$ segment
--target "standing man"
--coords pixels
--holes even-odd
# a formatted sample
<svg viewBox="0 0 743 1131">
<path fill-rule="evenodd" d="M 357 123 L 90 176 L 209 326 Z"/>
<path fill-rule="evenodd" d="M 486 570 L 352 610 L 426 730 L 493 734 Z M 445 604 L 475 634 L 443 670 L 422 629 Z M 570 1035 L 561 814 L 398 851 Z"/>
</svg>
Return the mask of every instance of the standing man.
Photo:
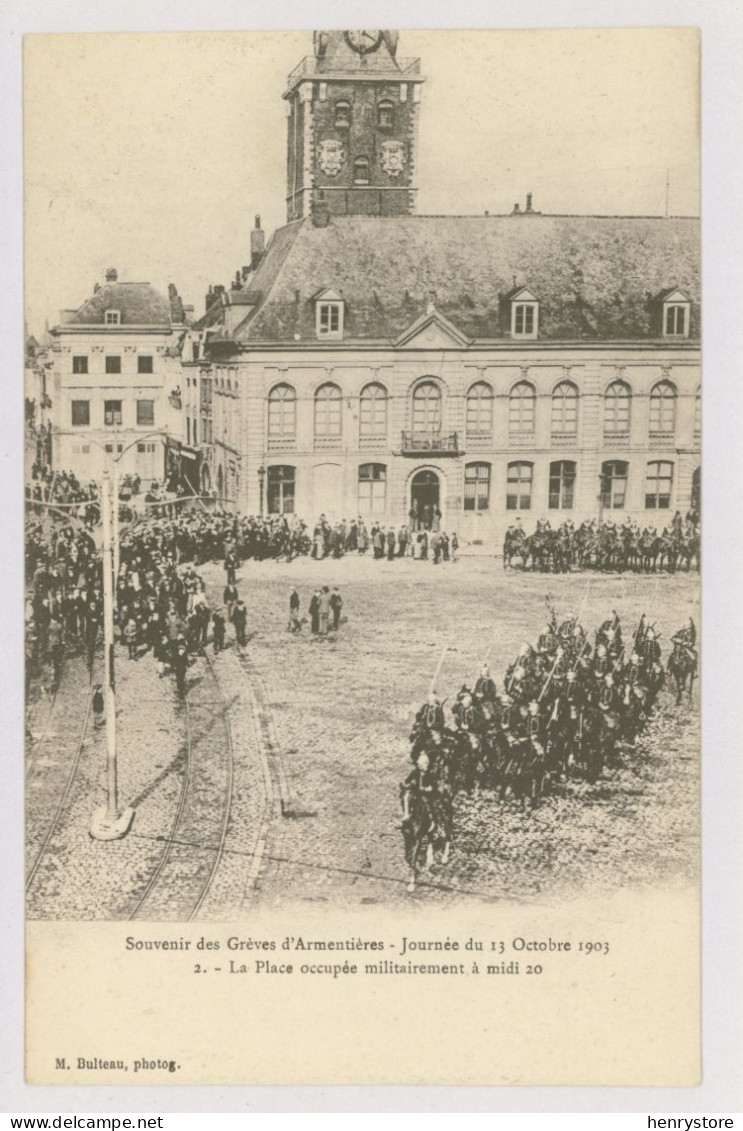
<svg viewBox="0 0 743 1131">
<path fill-rule="evenodd" d="M 226 585 L 223 594 L 223 599 L 226 609 L 228 621 L 232 621 L 235 606 L 239 598 L 239 594 L 234 582 Z"/>
<path fill-rule="evenodd" d="M 319 618 L 320 598 L 321 592 L 318 588 L 314 593 L 310 601 L 309 610 L 311 621 L 311 632 L 316 636 L 319 632 Z"/>
<path fill-rule="evenodd" d="M 247 610 L 241 598 L 238 598 L 233 611 L 232 619 L 235 630 L 237 643 L 239 647 L 243 647 L 247 644 L 246 634 Z"/>
<path fill-rule="evenodd" d="M 394 528 L 390 527 L 387 532 L 386 536 L 387 546 L 387 557 L 388 561 L 394 561 L 396 538 Z"/>
<path fill-rule="evenodd" d="M 327 636 L 329 625 L 331 603 L 330 602 L 330 592 L 328 586 L 323 586 L 319 599 L 319 630 L 321 636 Z"/>
<path fill-rule="evenodd" d="M 342 597 L 337 586 L 333 590 L 330 597 L 330 604 L 332 615 L 332 627 L 334 632 L 338 631 L 343 603 Z"/>
<path fill-rule="evenodd" d="M 212 616 L 213 626 L 213 648 L 215 656 L 220 651 L 224 649 L 225 643 L 225 619 L 221 612 L 217 609 Z"/>
<path fill-rule="evenodd" d="M 296 587 L 292 587 L 290 591 L 289 608 L 289 619 L 288 630 L 294 633 L 301 632 L 301 623 L 299 618 L 300 600 Z"/>
</svg>

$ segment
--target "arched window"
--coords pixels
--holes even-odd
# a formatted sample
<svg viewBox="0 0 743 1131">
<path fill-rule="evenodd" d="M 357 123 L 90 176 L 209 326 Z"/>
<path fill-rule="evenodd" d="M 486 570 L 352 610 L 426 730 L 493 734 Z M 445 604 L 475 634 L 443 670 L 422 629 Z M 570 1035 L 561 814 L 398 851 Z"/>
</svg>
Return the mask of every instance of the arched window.
<svg viewBox="0 0 743 1131">
<path fill-rule="evenodd" d="M 394 107 L 392 102 L 388 100 L 382 100 L 377 105 L 377 124 L 379 128 L 390 129 L 394 127 Z"/>
<path fill-rule="evenodd" d="M 605 395 L 604 418 L 604 433 L 605 437 L 616 436 L 627 436 L 630 431 L 631 395 L 629 387 L 623 381 L 616 381 L 609 385 Z"/>
<path fill-rule="evenodd" d="M 516 461 L 508 464 L 506 506 L 508 510 L 527 510 L 531 508 L 531 502 L 533 475 L 533 464 L 525 461 Z"/>
<path fill-rule="evenodd" d="M 267 509 L 269 514 L 290 514 L 294 513 L 296 470 L 293 466 L 281 465 L 268 466 L 267 473 Z"/>
<path fill-rule="evenodd" d="M 477 447 L 488 446 L 492 443 L 493 435 L 493 391 L 490 385 L 485 382 L 479 382 L 472 385 L 467 394 L 466 425 L 467 442 L 470 446 Z"/>
<path fill-rule="evenodd" d="M 491 464 L 484 462 L 468 463 L 465 468 L 464 491 L 464 509 L 480 511 L 489 509 L 491 472 Z"/>
<path fill-rule="evenodd" d="M 670 509 L 671 499 L 673 479 L 673 463 L 669 461 L 650 461 L 647 466 L 647 471 L 645 505 L 647 509 Z"/>
<path fill-rule="evenodd" d="M 628 464 L 624 461 L 604 461 L 602 465 L 601 478 L 601 506 L 610 509 L 623 509 L 625 505 L 628 473 Z"/>
<path fill-rule="evenodd" d="M 349 102 L 342 100 L 335 103 L 335 114 L 334 123 L 336 128 L 345 128 L 350 126 L 351 122 L 351 107 Z"/>
<path fill-rule="evenodd" d="M 359 157 L 354 160 L 353 167 L 353 182 L 357 185 L 368 185 L 370 182 L 370 166 L 369 159 L 365 157 Z"/>
<path fill-rule="evenodd" d="M 316 444 L 325 447 L 336 446 L 340 444 L 342 428 L 341 408 L 342 404 L 342 397 L 340 388 L 332 383 L 327 383 L 320 386 L 315 395 L 315 410 L 314 417 L 315 439 Z"/>
<path fill-rule="evenodd" d="M 650 398 L 650 434 L 663 435 L 673 434 L 675 430 L 676 406 L 676 400 L 677 396 L 675 386 L 669 381 L 664 380 L 655 385 L 651 391 Z"/>
<path fill-rule="evenodd" d="M 376 447 L 385 443 L 387 435 L 387 391 L 383 385 L 373 381 L 361 390 L 360 401 L 359 429 L 361 447 Z"/>
<path fill-rule="evenodd" d="M 574 504 L 574 492 L 576 476 L 576 463 L 572 461 L 554 461 L 550 465 L 549 492 L 549 509 L 572 509 Z"/>
<path fill-rule="evenodd" d="M 417 435 L 425 435 L 438 434 L 441 429 L 441 392 L 439 387 L 434 381 L 423 381 L 416 386 L 413 395 L 413 409 L 412 413 L 413 431 Z"/>
<path fill-rule="evenodd" d="M 694 436 L 697 441 L 701 435 L 701 391 L 697 391 L 695 399 L 694 422 Z"/>
<path fill-rule="evenodd" d="M 534 387 L 528 382 L 524 381 L 515 385 L 511 391 L 509 402 L 509 434 L 516 434 L 533 433 L 535 426 L 535 405 L 536 399 Z"/>
<path fill-rule="evenodd" d="M 294 446 L 296 442 L 296 396 L 295 391 L 289 384 L 281 384 L 276 386 L 270 391 L 268 401 L 268 448 L 273 449 Z"/>
<path fill-rule="evenodd" d="M 553 436 L 573 436 L 577 434 L 578 424 L 578 389 L 572 382 L 563 381 L 555 389 L 552 396 L 552 406 L 551 429 Z"/>
<path fill-rule="evenodd" d="M 358 511 L 360 516 L 364 516 L 384 513 L 386 508 L 386 464 L 368 463 L 359 466 L 358 477 Z"/>
</svg>

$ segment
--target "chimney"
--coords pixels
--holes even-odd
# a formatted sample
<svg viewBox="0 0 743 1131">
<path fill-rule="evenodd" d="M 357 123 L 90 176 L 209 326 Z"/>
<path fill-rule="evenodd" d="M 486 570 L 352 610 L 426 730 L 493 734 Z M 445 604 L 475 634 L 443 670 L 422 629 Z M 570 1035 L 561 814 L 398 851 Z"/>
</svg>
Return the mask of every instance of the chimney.
<svg viewBox="0 0 743 1131">
<path fill-rule="evenodd" d="M 206 314 L 215 300 L 215 296 L 213 290 L 213 286 L 209 285 L 208 291 L 205 297 L 205 312 Z"/>
<path fill-rule="evenodd" d="M 113 283 L 117 282 L 118 276 L 117 270 L 114 268 L 108 268 L 105 273 L 105 281 L 108 283 Z"/>
<path fill-rule="evenodd" d="M 265 249 L 265 234 L 261 227 L 261 220 L 260 215 L 255 215 L 255 227 L 251 232 L 250 244 L 251 258 L 251 269 L 255 270 L 263 257 Z"/>
<path fill-rule="evenodd" d="M 529 192 L 526 198 L 526 212 L 528 213 L 532 212 L 532 205 L 533 193 Z"/>
<path fill-rule="evenodd" d="M 519 203 L 515 203 L 512 212 L 512 214 L 520 214 L 520 207 Z"/>
<path fill-rule="evenodd" d="M 489 217 L 490 213 L 489 214 L 489 210 L 485 210 L 484 215 L 486 216 L 484 217 Z"/>
</svg>

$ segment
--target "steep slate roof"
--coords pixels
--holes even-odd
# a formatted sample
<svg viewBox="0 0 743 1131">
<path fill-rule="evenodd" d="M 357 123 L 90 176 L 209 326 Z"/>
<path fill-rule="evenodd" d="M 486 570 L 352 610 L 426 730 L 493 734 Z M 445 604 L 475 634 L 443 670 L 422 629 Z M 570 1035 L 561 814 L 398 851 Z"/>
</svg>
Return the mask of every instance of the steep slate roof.
<svg viewBox="0 0 743 1131">
<path fill-rule="evenodd" d="M 105 324 L 105 310 L 116 309 L 121 312 L 120 325 L 171 325 L 171 313 L 169 300 L 148 283 L 130 282 L 104 283 L 73 315 L 66 320 L 65 325 L 82 324 L 86 325 Z"/>
<path fill-rule="evenodd" d="M 682 287 L 692 300 L 691 337 L 699 334 L 699 221 L 691 218 L 532 215 L 482 216 L 332 217 L 327 227 L 314 227 L 309 219 L 291 223 L 275 233 L 249 286 L 262 300 L 230 336 L 237 341 L 292 342 L 316 339 L 313 296 L 329 287 L 340 293 L 345 301 L 344 340 L 395 340 L 424 312 L 435 291 L 435 307 L 471 340 L 501 338 L 511 329 L 505 296 L 524 285 L 540 300 L 539 339 L 629 339 L 658 336 L 657 301 L 661 291 Z"/>
</svg>

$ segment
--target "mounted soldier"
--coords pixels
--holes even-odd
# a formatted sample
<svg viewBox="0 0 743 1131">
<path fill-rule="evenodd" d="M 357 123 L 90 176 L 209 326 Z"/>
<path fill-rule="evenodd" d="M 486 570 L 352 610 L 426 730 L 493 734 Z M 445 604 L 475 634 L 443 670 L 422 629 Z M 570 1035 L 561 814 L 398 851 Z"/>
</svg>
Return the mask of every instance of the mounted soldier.
<svg viewBox="0 0 743 1131">
<path fill-rule="evenodd" d="M 488 664 L 484 663 L 475 685 L 475 697 L 481 700 L 494 703 L 496 699 L 496 687 L 495 682 L 491 677 Z"/>
</svg>

